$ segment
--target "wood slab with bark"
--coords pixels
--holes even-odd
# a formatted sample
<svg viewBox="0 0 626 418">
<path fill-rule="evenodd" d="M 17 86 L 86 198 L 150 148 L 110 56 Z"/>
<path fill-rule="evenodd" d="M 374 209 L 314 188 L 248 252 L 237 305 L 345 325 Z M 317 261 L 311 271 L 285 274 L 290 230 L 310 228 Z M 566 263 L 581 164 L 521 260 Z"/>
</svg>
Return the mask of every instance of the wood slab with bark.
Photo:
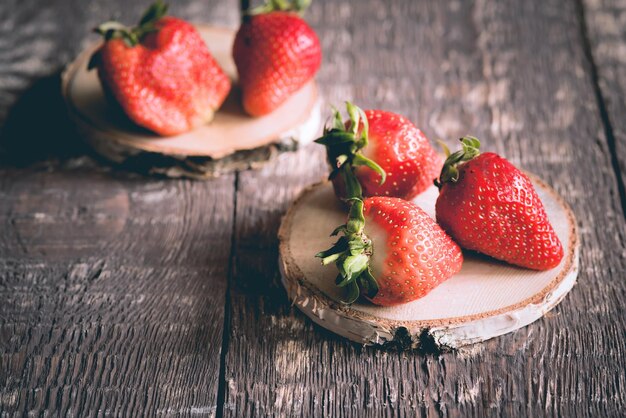
<svg viewBox="0 0 626 418">
<path fill-rule="evenodd" d="M 575 218 L 567 204 L 546 184 L 531 176 L 549 219 L 563 245 L 565 255 L 557 267 L 547 271 L 535 271 L 517 267 L 471 252 L 465 252 L 461 271 L 438 286 L 425 296 L 412 302 L 390 307 L 376 306 L 362 299 L 349 306 L 344 304 L 345 291 L 334 285 L 338 270 L 332 265 L 324 267 L 314 255 L 322 249 L 330 248 L 337 239 L 328 233 L 335 226 L 346 223 L 346 208 L 337 199 L 330 182 L 322 182 L 305 189 L 290 207 L 282 220 L 279 232 L 279 265 L 282 281 L 293 304 L 318 324 L 357 343 L 383 345 L 401 338 L 411 339 L 409 347 L 418 348 L 427 337 L 439 348 L 458 348 L 512 332 L 537 320 L 561 302 L 574 285 L 578 274 L 580 245 Z M 412 201 L 435 220 L 435 203 L 440 191 L 433 185 Z M 366 224 L 365 234 L 373 239 Z M 374 247 L 373 260 L 378 256 Z"/>
<path fill-rule="evenodd" d="M 201 179 L 217 177 L 225 173 L 259 167 L 276 157 L 280 152 L 293 151 L 310 143 L 316 138 L 320 125 L 320 99 L 316 82 L 310 81 L 270 114 L 260 117 L 250 117 L 241 106 L 241 91 L 236 81 L 237 73 L 231 54 L 235 33 L 232 29 L 217 26 L 195 25 L 218 64 L 232 80 L 233 87 L 212 121 L 189 132 L 163 138 L 134 124 L 123 112 L 119 106 L 106 97 L 96 71 L 88 68 L 91 57 L 100 46 L 99 41 L 86 49 L 64 70 L 62 77 L 62 92 L 68 111 L 80 134 L 99 154 L 116 163 L 145 170 L 149 173 L 175 178 L 182 177 Z"/>
</svg>

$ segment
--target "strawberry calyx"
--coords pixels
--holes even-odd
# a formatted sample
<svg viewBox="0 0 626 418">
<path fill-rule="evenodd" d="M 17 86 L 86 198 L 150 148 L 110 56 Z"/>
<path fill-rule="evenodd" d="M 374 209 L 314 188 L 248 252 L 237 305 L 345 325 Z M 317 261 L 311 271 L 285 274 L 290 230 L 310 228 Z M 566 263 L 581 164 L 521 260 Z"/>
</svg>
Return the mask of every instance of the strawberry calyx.
<svg viewBox="0 0 626 418">
<path fill-rule="evenodd" d="M 279 11 L 286 12 L 294 12 L 300 15 L 302 15 L 309 6 L 312 0 L 268 0 L 265 4 L 249 9 L 245 13 L 246 15 L 251 16 Z"/>
<path fill-rule="evenodd" d="M 325 146 L 327 150 L 327 159 L 332 169 L 328 180 L 333 179 L 340 174 L 343 178 L 346 186 L 347 194 L 346 198 L 351 199 L 355 198 L 362 199 L 362 189 L 354 171 L 355 167 L 365 166 L 380 174 L 380 184 L 385 183 L 386 173 L 377 163 L 363 155 L 361 151 L 368 143 L 368 133 L 369 127 L 367 118 L 364 111 L 350 102 L 346 102 L 346 106 L 349 117 L 349 123 L 344 123 L 340 111 L 333 107 L 333 114 L 330 121 L 324 128 L 323 136 L 314 141 Z"/>
<path fill-rule="evenodd" d="M 167 14 L 168 6 L 162 0 L 158 0 L 145 11 L 137 25 L 133 27 L 128 27 L 116 21 L 108 21 L 103 23 L 94 29 L 94 31 L 104 37 L 105 41 L 118 38 L 123 40 L 131 48 L 140 42 L 142 37 L 149 33 L 157 30 L 156 23 Z"/>
<path fill-rule="evenodd" d="M 379 287 L 370 270 L 369 263 L 370 258 L 373 253 L 373 243 L 364 233 L 365 220 L 363 212 L 363 201 L 357 198 L 349 199 L 351 205 L 347 223 L 339 226 L 332 232 L 331 236 L 343 234 L 330 249 L 317 253 L 316 257 L 321 258 L 322 264 L 327 265 L 334 262 L 340 272 L 335 281 L 337 286 L 346 289 L 343 303 L 350 304 L 357 300 L 361 293 L 373 298 L 378 293 Z"/>
<path fill-rule="evenodd" d="M 480 154 L 480 141 L 476 138 L 472 136 L 465 136 L 459 139 L 463 148 L 451 154 L 447 146 L 441 142 L 440 143 L 447 157 L 445 161 L 439 177 L 434 180 L 434 184 L 440 189 L 446 182 L 450 182 L 454 183 L 458 181 L 459 177 L 459 173 L 458 166 L 463 163 L 471 160 Z"/>
<path fill-rule="evenodd" d="M 161 0 L 157 0 L 143 14 L 137 26 L 133 27 L 128 27 L 119 22 L 113 21 L 108 21 L 103 23 L 94 29 L 94 32 L 100 34 L 107 41 L 114 39 L 122 39 L 128 47 L 133 47 L 137 45 L 146 34 L 157 30 L 156 23 L 167 14 L 168 6 Z M 88 69 L 90 70 L 97 67 L 100 60 L 99 50 L 92 55 L 88 64 Z"/>
<path fill-rule="evenodd" d="M 345 123 L 338 109 L 333 108 L 333 114 L 324 129 L 323 135 L 314 142 L 324 145 L 327 150 L 327 158 L 332 169 L 329 180 L 342 175 L 346 192 L 345 201 L 351 205 L 347 222 L 334 230 L 330 236 L 343 234 L 331 248 L 315 255 L 322 259 L 323 266 L 334 262 L 339 270 L 335 285 L 346 289 L 344 303 L 350 304 L 357 300 L 361 293 L 373 298 L 378 292 L 379 286 L 370 269 L 369 262 L 373 252 L 373 243 L 364 233 L 365 221 L 363 213 L 363 197 L 362 188 L 354 170 L 357 166 L 365 166 L 377 172 L 381 176 L 380 184 L 384 183 L 387 174 L 377 163 L 363 155 L 361 151 L 368 143 L 369 124 L 365 112 L 350 102 L 345 102 L 349 120 Z"/>
</svg>

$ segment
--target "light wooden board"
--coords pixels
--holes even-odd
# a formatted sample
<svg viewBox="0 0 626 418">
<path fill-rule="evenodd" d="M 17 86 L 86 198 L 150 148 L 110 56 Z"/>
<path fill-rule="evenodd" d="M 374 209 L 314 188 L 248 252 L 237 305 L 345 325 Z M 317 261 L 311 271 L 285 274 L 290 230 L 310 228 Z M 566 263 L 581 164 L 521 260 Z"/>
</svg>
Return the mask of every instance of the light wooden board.
<svg viewBox="0 0 626 418">
<path fill-rule="evenodd" d="M 438 346 L 456 347 L 485 340 L 515 330 L 536 320 L 559 303 L 576 282 L 579 247 L 574 216 L 569 208 L 555 192 L 542 182 L 535 180 L 536 187 L 556 232 L 564 246 L 565 256 L 557 268 L 540 272 L 513 266 L 479 255 L 466 252 L 462 270 L 421 299 L 394 307 L 380 307 L 362 300 L 348 307 L 340 303 L 344 291 L 333 284 L 338 271 L 332 266 L 324 266 L 313 256 L 319 251 L 330 247 L 337 238 L 328 236 L 335 226 L 345 223 L 346 213 L 335 196 L 331 184 L 324 182 L 307 189 L 288 211 L 279 231 L 281 264 L 283 281 L 292 300 L 301 310 L 317 323 L 339 334 L 358 342 L 380 344 L 393 340 L 398 329 L 407 329 L 417 346 L 425 331 L 431 335 Z M 416 198 L 415 202 L 434 218 L 438 189 L 434 185 Z"/>
<path fill-rule="evenodd" d="M 187 133 L 168 137 L 160 137 L 134 124 L 107 102 L 96 72 L 87 70 L 89 59 L 99 44 L 94 44 L 81 53 L 75 61 L 68 66 L 63 77 L 63 92 L 70 114 L 84 137 L 99 153 L 116 162 L 150 158 L 153 166 L 149 170 L 174 177 L 185 176 L 200 178 L 212 177 L 222 173 L 256 166 L 271 159 L 280 151 L 289 151 L 311 142 L 317 134 L 320 123 L 320 100 L 317 87 L 314 81 L 309 82 L 272 113 L 262 117 L 251 117 L 244 112 L 241 103 L 241 92 L 235 81 L 228 97 L 211 122 Z M 199 30 L 214 56 L 232 80 L 236 80 L 236 70 L 231 54 L 235 31 L 230 29 L 199 25 Z"/>
</svg>

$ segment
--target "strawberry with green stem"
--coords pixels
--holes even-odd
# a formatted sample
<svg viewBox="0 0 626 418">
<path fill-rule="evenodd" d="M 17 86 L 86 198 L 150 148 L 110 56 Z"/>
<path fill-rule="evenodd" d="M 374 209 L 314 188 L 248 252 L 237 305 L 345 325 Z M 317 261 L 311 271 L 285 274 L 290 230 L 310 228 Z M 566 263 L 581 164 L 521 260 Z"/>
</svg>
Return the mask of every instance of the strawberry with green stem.
<svg viewBox="0 0 626 418">
<path fill-rule="evenodd" d="M 331 248 L 316 255 L 324 265 L 335 263 L 339 272 L 336 281 L 337 286 L 345 289 L 344 302 L 353 303 L 361 294 L 376 305 L 391 306 L 404 303 L 423 297 L 439 284 L 460 270 L 463 258 L 460 249 L 433 220 L 414 203 L 395 197 L 370 197 L 363 200 L 363 189 L 354 167 L 363 167 L 377 173 L 381 182 L 385 182 L 386 172 L 381 166 L 359 152 L 368 145 L 369 124 L 366 113 L 350 103 L 346 103 L 351 122 L 345 124 L 336 109 L 334 113 L 331 127 L 325 129 L 324 136 L 316 142 L 327 145 L 329 162 L 334 166 L 331 177 L 336 188 L 341 186 L 342 194 L 351 206 L 347 222 L 334 230 L 331 236 L 342 235 Z"/>
<path fill-rule="evenodd" d="M 357 198 L 350 199 L 351 207 L 347 222 L 334 230 L 333 235 L 341 234 L 340 238 L 331 248 L 315 255 L 321 259 L 324 266 L 334 262 L 339 272 L 336 281 L 336 285 L 345 289 L 344 303 L 353 303 L 361 294 L 375 304 L 383 306 L 392 306 L 412 301 L 424 296 L 441 283 L 457 273 L 462 266 L 463 258 L 461 250 L 433 219 L 414 203 L 397 198 L 376 196 L 367 198 L 363 201 Z"/>
<path fill-rule="evenodd" d="M 479 252 L 515 265 L 537 270 L 546 270 L 556 267 L 563 258 L 563 247 L 550 222 L 543 205 L 529 177 L 510 163 L 510 162 L 494 153 L 480 153 L 480 140 L 470 136 L 461 138 L 462 149 L 451 154 L 446 148 L 448 156 L 436 184 L 441 189 L 436 204 L 436 216 L 439 223 L 461 247 Z"/>
<path fill-rule="evenodd" d="M 390 196 L 410 200 L 428 188 L 441 169 L 441 160 L 421 131 L 403 116 L 390 112 L 378 110 L 362 110 L 347 101 L 346 106 L 350 119 L 344 123 L 338 110 L 333 110 L 332 123 L 325 128 L 323 136 L 315 141 L 327 147 L 327 158 L 331 168 L 330 176 L 337 196 L 341 198 L 355 197 L 347 192 L 345 185 L 349 181 L 354 189 L 359 189 L 357 196 Z"/>
<path fill-rule="evenodd" d="M 365 221 L 363 210 L 363 201 L 354 197 L 351 201 L 350 213 L 346 224 L 339 226 L 332 232 L 331 236 L 336 236 L 341 233 L 343 234 L 331 248 L 315 255 L 322 259 L 323 266 L 334 262 L 339 271 L 335 284 L 340 287 L 345 287 L 347 292 L 345 302 L 351 304 L 363 293 L 370 298 L 375 297 L 379 290 L 378 283 L 370 271 L 369 260 L 373 253 L 373 246 L 371 240 L 364 234 Z"/>
<path fill-rule="evenodd" d="M 338 109 L 333 108 L 332 124 L 324 128 L 323 136 L 314 141 L 327 147 L 327 159 L 332 168 L 329 178 L 333 181 L 333 185 L 337 193 L 341 198 L 350 199 L 356 198 L 363 199 L 363 190 L 355 169 L 361 167 L 371 170 L 378 174 L 378 185 L 384 185 L 387 175 L 385 170 L 373 160 L 367 157 L 361 152 L 369 143 L 369 123 L 365 111 L 349 102 L 345 102 L 349 119 L 345 124 Z"/>
<path fill-rule="evenodd" d="M 313 30 L 301 17 L 311 0 L 269 0 L 266 4 L 248 11 L 236 35 L 233 47 L 233 56 L 239 76 L 239 81 L 242 91 L 242 103 L 246 112 L 253 116 L 261 116 L 272 112 L 314 77 L 321 64 L 322 57 L 319 39 Z"/>
<path fill-rule="evenodd" d="M 105 22 L 95 30 L 104 37 L 104 42 L 91 58 L 90 68 L 96 68 L 106 94 L 115 101 L 133 122 L 158 134 L 165 136 L 183 133 L 210 121 L 225 99 L 230 89 L 230 80 L 212 56 L 202 38 L 193 25 L 175 17 L 167 16 L 167 5 L 159 0 L 148 9 L 135 27 L 127 27 L 117 22 Z"/>
</svg>

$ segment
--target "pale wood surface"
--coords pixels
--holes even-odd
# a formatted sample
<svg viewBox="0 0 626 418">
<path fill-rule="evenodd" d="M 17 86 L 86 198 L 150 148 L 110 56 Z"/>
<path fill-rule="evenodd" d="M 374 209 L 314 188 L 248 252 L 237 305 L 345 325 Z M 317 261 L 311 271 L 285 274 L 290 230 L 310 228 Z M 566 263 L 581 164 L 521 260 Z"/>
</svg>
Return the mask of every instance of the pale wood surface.
<svg viewBox="0 0 626 418">
<path fill-rule="evenodd" d="M 349 98 L 365 107 L 380 107 L 406 114 L 432 138 L 452 139 L 469 132 L 484 138 L 487 146 L 548 181 L 568 200 L 580 222 L 582 244 L 580 282 L 550 315 L 519 331 L 458 352 L 432 353 L 426 347 L 413 353 L 360 347 L 316 327 L 289 304 L 278 279 L 276 233 L 282 213 L 301 189 L 324 176 L 323 150 L 314 147 L 282 157 L 262 170 L 231 175 L 206 182 L 154 180 L 111 167 L 97 159 L 72 133 L 59 94 L 59 70 L 82 49 L 84 34 L 97 23 L 121 11 L 137 17 L 146 4 L 137 1 L 13 0 L 0 4 L 0 117 L 2 121 L 0 197 L 0 416 L 132 415 L 227 416 L 622 416 L 626 403 L 626 232 L 620 190 L 618 123 L 623 123 L 623 95 L 609 84 L 606 67 L 623 71 L 623 60 L 600 61 L 603 28 L 593 16 L 615 14 L 620 1 L 441 1 L 314 1 L 308 16 L 323 40 L 324 62 L 318 78 L 327 101 L 338 104 Z M 176 1 L 171 9 L 182 17 L 235 27 L 238 19 L 236 1 Z M 619 49 L 626 48 L 623 34 L 610 40 Z"/>
</svg>

